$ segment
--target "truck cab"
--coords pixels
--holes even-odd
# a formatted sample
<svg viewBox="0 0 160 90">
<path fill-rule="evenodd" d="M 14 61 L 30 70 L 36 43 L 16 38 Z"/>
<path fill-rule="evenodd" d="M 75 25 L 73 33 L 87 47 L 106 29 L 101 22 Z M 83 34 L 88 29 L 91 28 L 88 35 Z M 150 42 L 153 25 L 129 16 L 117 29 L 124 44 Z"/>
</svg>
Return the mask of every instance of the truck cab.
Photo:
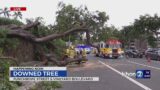
<svg viewBox="0 0 160 90">
<path fill-rule="evenodd" d="M 101 56 L 105 58 L 117 58 L 123 54 L 124 54 L 124 52 L 121 47 L 122 47 L 122 45 L 120 41 L 119 40 L 110 39 L 110 40 L 105 41 L 107 42 L 100 42 L 99 45 L 100 51 L 99 56 Z"/>
</svg>

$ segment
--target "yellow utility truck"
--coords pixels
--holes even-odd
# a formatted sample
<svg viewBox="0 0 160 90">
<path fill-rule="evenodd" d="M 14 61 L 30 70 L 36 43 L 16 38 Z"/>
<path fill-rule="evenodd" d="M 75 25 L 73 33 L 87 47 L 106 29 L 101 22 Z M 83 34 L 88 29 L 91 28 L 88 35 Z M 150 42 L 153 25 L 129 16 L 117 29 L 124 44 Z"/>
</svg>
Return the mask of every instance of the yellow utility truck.
<svg viewBox="0 0 160 90">
<path fill-rule="evenodd" d="M 110 40 L 106 40 L 106 42 L 99 42 L 98 44 L 99 50 L 100 48 L 99 53 L 97 49 L 96 53 L 96 56 L 98 56 L 106 58 L 117 58 L 123 55 L 124 53 L 124 51 L 122 49 L 122 44 L 119 40 L 113 39 L 108 39 Z"/>
</svg>

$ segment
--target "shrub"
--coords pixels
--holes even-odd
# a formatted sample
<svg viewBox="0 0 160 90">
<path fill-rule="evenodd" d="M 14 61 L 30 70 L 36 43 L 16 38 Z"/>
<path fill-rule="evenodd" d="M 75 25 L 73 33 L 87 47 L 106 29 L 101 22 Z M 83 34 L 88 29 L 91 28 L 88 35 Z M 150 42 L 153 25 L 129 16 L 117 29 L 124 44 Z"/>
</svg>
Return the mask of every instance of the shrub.
<svg viewBox="0 0 160 90">
<path fill-rule="evenodd" d="M 23 23 L 19 21 L 14 19 L 4 18 L 5 17 L 0 17 L 0 25 L 5 25 L 14 24 L 19 25 L 23 25 Z"/>
<path fill-rule="evenodd" d="M 36 85 L 29 89 L 30 90 L 54 90 L 58 88 L 61 88 L 62 87 L 60 83 L 56 81 L 50 81 L 46 82 L 48 81 L 42 81 L 44 82 L 40 82 L 36 84 Z"/>
<path fill-rule="evenodd" d="M 9 68 L 12 64 L 12 62 L 5 59 L 4 60 L 0 59 L 0 90 L 17 90 L 17 87 L 21 85 L 21 83 L 19 82 L 15 82 L 9 81 Z"/>
</svg>

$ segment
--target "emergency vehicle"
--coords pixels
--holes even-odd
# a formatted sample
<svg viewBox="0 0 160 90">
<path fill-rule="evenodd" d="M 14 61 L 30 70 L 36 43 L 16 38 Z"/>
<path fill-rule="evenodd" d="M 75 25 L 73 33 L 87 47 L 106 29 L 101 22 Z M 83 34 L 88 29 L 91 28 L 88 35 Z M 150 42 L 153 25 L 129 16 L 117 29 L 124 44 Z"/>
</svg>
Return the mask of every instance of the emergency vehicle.
<svg viewBox="0 0 160 90">
<path fill-rule="evenodd" d="M 85 50 L 86 53 L 89 54 L 91 53 L 91 47 L 83 44 L 79 45 L 78 44 L 75 48 L 76 52 L 79 52 Z"/>
<path fill-rule="evenodd" d="M 117 58 L 123 55 L 124 53 L 124 51 L 122 49 L 122 43 L 118 40 L 114 39 L 110 39 L 105 42 L 103 42 L 103 41 L 98 43 L 98 46 L 100 50 L 100 52 L 97 51 L 96 54 L 96 56 L 98 56 L 106 58 Z"/>
</svg>

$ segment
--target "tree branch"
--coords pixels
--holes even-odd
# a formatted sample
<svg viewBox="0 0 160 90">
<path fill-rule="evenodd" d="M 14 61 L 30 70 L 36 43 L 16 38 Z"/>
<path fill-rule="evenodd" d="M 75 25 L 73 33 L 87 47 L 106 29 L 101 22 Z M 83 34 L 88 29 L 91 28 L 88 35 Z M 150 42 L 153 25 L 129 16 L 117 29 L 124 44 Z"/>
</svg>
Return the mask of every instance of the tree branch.
<svg viewBox="0 0 160 90">
<path fill-rule="evenodd" d="M 69 63 L 81 61 L 87 61 L 87 59 L 83 58 L 79 58 L 71 59 L 73 58 L 68 58 L 64 60 L 58 60 L 53 56 L 50 54 L 46 55 L 46 56 L 49 61 L 51 61 L 58 66 L 65 66 L 69 64 Z"/>
<path fill-rule="evenodd" d="M 35 22 L 31 24 L 26 25 L 21 27 L 22 30 L 26 30 L 34 27 L 40 25 L 40 22 L 36 22 L 38 21 Z"/>
<path fill-rule="evenodd" d="M 44 37 L 38 38 L 35 39 L 35 42 L 44 42 L 52 40 L 63 37 L 64 36 L 68 35 L 72 33 L 77 32 L 87 31 L 89 29 L 85 28 L 76 28 L 72 29 L 60 34 L 52 34 Z"/>
<path fill-rule="evenodd" d="M 97 48 L 98 52 L 100 52 L 100 50 L 98 46 L 92 44 L 90 38 L 89 30 L 87 31 L 86 32 L 86 39 L 87 37 L 86 43 L 91 46 Z"/>
<path fill-rule="evenodd" d="M 40 23 L 36 22 L 34 23 L 33 23 L 29 25 L 27 25 L 17 29 L 16 28 L 12 28 L 8 30 L 7 35 L 7 37 L 15 37 L 24 39 L 34 43 L 34 44 L 38 43 L 42 43 L 50 41 L 56 39 L 66 36 L 70 34 L 72 34 L 76 32 L 86 32 L 87 34 L 87 44 L 93 46 L 97 48 L 97 46 L 94 46 L 92 43 L 91 45 L 89 32 L 88 28 L 84 28 L 84 26 L 78 27 L 79 28 L 74 28 L 62 33 L 58 34 L 53 34 L 42 37 L 37 37 L 33 35 L 33 34 L 28 31 L 25 30 L 28 29 L 29 29 L 35 26 L 40 25 L 38 24 Z M 46 64 L 48 61 L 49 60 L 53 62 L 55 64 L 59 66 L 64 66 L 70 63 L 75 62 L 82 61 L 85 59 L 83 58 L 78 58 L 74 59 L 68 58 L 64 60 L 58 60 L 53 56 L 50 55 L 50 56 L 45 55 L 45 54 L 42 50 L 40 51 L 42 56 L 41 58 L 43 62 L 40 64 Z"/>
<path fill-rule="evenodd" d="M 27 30 L 39 25 L 40 25 L 40 22 L 35 22 L 30 24 L 18 26 L 14 24 L 4 25 L 0 25 L 1 28 L 7 28 L 13 30 L 22 29 L 23 30 Z"/>
<path fill-rule="evenodd" d="M 68 35 L 72 33 L 77 32 L 87 31 L 88 29 L 87 28 L 83 28 L 79 27 L 80 28 L 76 28 L 72 29 L 60 34 L 53 34 L 38 38 L 29 32 L 21 29 L 13 30 L 9 30 L 9 32 L 7 34 L 8 36 L 13 37 L 20 37 L 24 39 L 29 40 L 29 41 L 38 43 L 45 42 L 59 38 L 63 37 L 64 36 Z"/>
</svg>

